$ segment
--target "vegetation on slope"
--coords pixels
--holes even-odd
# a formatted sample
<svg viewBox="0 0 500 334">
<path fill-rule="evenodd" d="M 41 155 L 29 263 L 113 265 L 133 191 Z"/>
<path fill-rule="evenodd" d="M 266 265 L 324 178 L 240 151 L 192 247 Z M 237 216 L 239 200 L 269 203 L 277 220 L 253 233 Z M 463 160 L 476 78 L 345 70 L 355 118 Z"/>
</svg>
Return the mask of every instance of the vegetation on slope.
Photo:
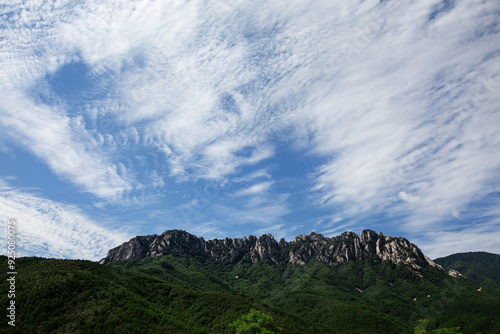
<svg viewBox="0 0 500 334">
<path fill-rule="evenodd" d="M 267 261 L 229 265 L 193 257 L 167 255 L 162 257 L 120 262 L 104 265 L 88 261 L 33 258 L 20 258 L 16 264 L 16 301 L 17 315 L 15 328 L 1 327 L 4 332 L 32 333 L 234 333 L 242 323 L 247 314 L 262 314 L 262 319 L 272 318 L 274 328 L 282 328 L 284 333 L 411 333 L 420 319 L 428 319 L 428 331 L 445 327 L 461 327 L 461 333 L 500 333 L 500 317 L 497 311 L 500 305 L 500 291 L 486 287 L 477 292 L 477 283 L 469 280 L 452 278 L 436 268 L 430 267 L 420 271 L 410 270 L 407 266 L 377 259 L 358 261 L 331 267 L 323 263 L 312 261 L 304 266 L 283 262 L 277 265 Z M 7 284 L 3 284 L 0 293 L 0 303 L 7 305 Z M 7 267 L 7 257 L 0 257 L 0 265 Z"/>
<path fill-rule="evenodd" d="M 445 257 L 436 259 L 435 262 L 439 264 L 447 270 L 453 269 L 459 272 L 468 278 L 474 280 L 483 285 L 498 289 L 500 289 L 500 255 L 484 252 L 471 252 L 467 253 L 458 253 Z"/>
<path fill-rule="evenodd" d="M 160 278 L 116 266 L 104 266 L 90 261 L 31 258 L 20 258 L 16 264 L 17 275 L 16 288 L 16 326 L 11 328 L 5 324 L 0 331 L 14 333 L 231 333 L 230 324 L 252 309 L 257 309 L 273 317 L 277 326 L 281 327 L 288 333 L 307 333 L 322 332 L 312 324 L 269 307 L 248 297 L 221 292 L 206 292 L 168 283 Z M 7 305 L 7 285 L 3 284 L 0 293 L 0 304 Z M 1 256 L 0 265 L 7 268 L 6 257 Z"/>
<path fill-rule="evenodd" d="M 330 267 L 322 263 L 312 261 L 304 266 L 283 262 L 277 265 L 267 261 L 242 263 L 234 265 L 225 265 L 209 260 L 202 261 L 189 257 L 167 255 L 157 258 L 147 258 L 140 260 L 111 264 L 158 276 L 185 286 L 200 287 L 208 291 L 225 291 L 246 295 L 309 320 L 332 332 L 371 333 L 391 333 L 412 332 L 417 320 L 425 318 L 430 320 L 429 329 L 461 326 L 464 333 L 495 333 L 500 332 L 500 319 L 496 311 L 500 303 L 500 292 L 496 290 L 486 289 L 478 293 L 476 283 L 463 279 L 456 279 L 433 267 L 429 267 L 419 272 L 413 271 L 403 264 L 396 265 L 391 262 L 374 259 L 363 261 L 353 261 L 343 265 Z"/>
</svg>

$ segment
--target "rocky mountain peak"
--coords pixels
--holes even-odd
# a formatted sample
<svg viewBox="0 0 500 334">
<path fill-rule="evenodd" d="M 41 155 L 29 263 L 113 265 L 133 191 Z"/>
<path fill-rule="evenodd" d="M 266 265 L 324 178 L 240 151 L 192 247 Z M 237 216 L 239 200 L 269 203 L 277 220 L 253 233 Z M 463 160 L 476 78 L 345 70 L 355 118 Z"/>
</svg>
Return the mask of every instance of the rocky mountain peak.
<svg viewBox="0 0 500 334">
<path fill-rule="evenodd" d="M 365 230 L 361 232 L 361 237 L 360 237 L 363 244 L 375 243 L 377 240 L 379 236 L 375 231 L 371 230 Z"/>
<path fill-rule="evenodd" d="M 107 256 L 100 263 L 160 256 L 171 254 L 177 256 L 186 255 L 210 258 L 225 264 L 235 264 L 241 262 L 249 262 L 270 261 L 276 264 L 285 261 L 300 265 L 304 265 L 311 261 L 319 261 L 332 266 L 348 262 L 378 257 L 382 260 L 388 260 L 394 263 L 402 262 L 417 270 L 430 265 L 438 267 L 434 262 L 425 256 L 417 246 L 400 237 L 385 236 L 372 230 L 363 230 L 359 236 L 352 232 L 345 232 L 335 237 L 327 237 L 315 232 L 299 235 L 289 242 L 282 238 L 278 243 L 271 234 L 266 234 L 256 237 L 251 235 L 243 238 L 232 238 L 205 240 L 182 230 L 167 230 L 160 235 L 138 236 L 109 251 Z"/>
</svg>

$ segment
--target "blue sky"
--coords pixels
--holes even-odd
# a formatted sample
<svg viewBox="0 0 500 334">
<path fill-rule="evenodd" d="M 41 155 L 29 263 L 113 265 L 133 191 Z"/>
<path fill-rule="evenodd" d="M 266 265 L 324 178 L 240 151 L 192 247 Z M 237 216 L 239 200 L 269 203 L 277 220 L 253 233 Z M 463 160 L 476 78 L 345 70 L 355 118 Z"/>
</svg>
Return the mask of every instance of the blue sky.
<svg viewBox="0 0 500 334">
<path fill-rule="evenodd" d="M 268 233 L 288 239 L 314 231 L 329 236 L 370 229 L 390 235 L 407 237 L 432 258 L 457 252 L 481 250 L 500 253 L 500 7 L 497 1 L 388 0 L 382 1 L 220 1 L 52 1 L 3 1 L 0 7 L 0 220 L 4 229 L 8 218 L 17 218 L 19 255 L 99 260 L 109 250 L 136 235 L 157 234 L 167 229 L 182 229 L 205 238 L 240 237 Z"/>
</svg>

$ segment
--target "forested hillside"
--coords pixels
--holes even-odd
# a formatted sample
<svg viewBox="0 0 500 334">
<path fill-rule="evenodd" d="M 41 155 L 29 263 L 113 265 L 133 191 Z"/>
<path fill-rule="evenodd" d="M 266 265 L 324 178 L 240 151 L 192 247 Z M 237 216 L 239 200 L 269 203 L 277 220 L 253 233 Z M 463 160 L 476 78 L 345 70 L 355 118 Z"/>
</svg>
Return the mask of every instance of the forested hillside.
<svg viewBox="0 0 500 334">
<path fill-rule="evenodd" d="M 440 270 L 430 266 L 420 271 L 413 270 L 404 265 L 378 259 L 350 262 L 336 267 L 313 261 L 304 266 L 284 262 L 277 265 L 270 261 L 225 265 L 215 261 L 201 261 L 193 257 L 168 255 L 160 257 L 126 261 L 103 265 L 91 261 L 20 258 L 17 264 L 16 301 L 17 315 L 15 328 L 2 327 L 2 331 L 18 333 L 235 333 L 235 327 L 229 326 L 253 309 L 272 318 L 274 328 L 282 328 L 283 333 L 411 333 L 420 319 L 429 319 L 428 329 L 460 326 L 464 333 L 499 333 L 500 322 L 497 310 L 500 303 L 500 291 L 484 287 L 479 293 L 475 282 L 451 277 Z M 7 286 L 3 284 L 0 299 L 2 304 L 7 304 Z M 6 257 L 1 257 L 0 264 L 6 267 Z"/>
<path fill-rule="evenodd" d="M 500 289 L 500 255 L 484 252 L 471 252 L 467 253 L 459 253 L 450 255 L 446 257 L 436 259 L 435 262 L 443 266 L 447 270 L 452 269 L 458 271 L 466 277 L 484 285 L 495 288 Z"/>
</svg>

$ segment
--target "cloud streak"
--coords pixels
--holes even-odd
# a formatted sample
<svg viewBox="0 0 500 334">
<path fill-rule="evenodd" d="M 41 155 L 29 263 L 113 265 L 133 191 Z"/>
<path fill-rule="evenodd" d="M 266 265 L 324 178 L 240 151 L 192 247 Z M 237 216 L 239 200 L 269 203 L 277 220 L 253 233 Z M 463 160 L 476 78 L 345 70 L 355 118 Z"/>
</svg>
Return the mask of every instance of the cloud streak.
<svg viewBox="0 0 500 334">
<path fill-rule="evenodd" d="M 383 34 L 379 34 L 363 47 L 351 49 L 350 58 L 329 69 L 336 74 L 336 87 L 313 112 L 303 114 L 313 125 L 314 147 L 319 153 L 333 156 L 331 162 L 320 167 L 315 187 L 324 203 L 335 205 L 341 204 L 350 216 L 370 211 L 374 212 L 406 211 L 410 217 L 404 221 L 412 225 L 419 225 L 425 230 L 433 223 L 443 221 L 454 211 L 465 207 L 470 201 L 493 193 L 498 186 L 494 179 L 499 163 L 494 152 L 500 138 L 494 131 L 499 119 L 495 104 L 498 105 L 498 58 L 491 58 L 491 42 L 499 38 L 495 35 L 488 35 L 487 22 L 493 23 L 496 14 L 491 2 L 484 2 L 472 9 L 469 1 L 458 2 L 454 8 L 428 19 L 436 2 L 421 2 L 401 5 L 398 16 L 388 16 L 383 25 Z M 395 207 L 391 200 L 394 196 L 413 206 Z"/>
<path fill-rule="evenodd" d="M 3 98 L 4 102 L 1 109 L 3 117 L 0 122 L 3 126 L 11 141 L 24 147 L 43 160 L 56 175 L 70 180 L 85 191 L 107 200 L 114 201 L 121 197 L 124 192 L 131 190 L 133 181 L 125 173 L 121 173 L 117 165 L 111 162 L 98 150 L 92 150 L 97 144 L 83 132 L 83 129 L 73 122 L 71 118 L 61 116 L 58 112 L 46 107 L 36 105 L 31 101 L 20 96 L 14 92 L 8 93 L 4 91 Z"/>
<path fill-rule="evenodd" d="M 18 191 L 8 187 L 1 187 L 0 192 L 0 210 L 5 217 L 17 219 L 17 239 L 19 256 L 24 256 L 34 254 L 38 256 L 80 259 L 98 260 L 105 256 L 108 249 L 116 246 L 129 239 L 131 235 L 120 228 L 105 228 L 98 222 L 91 219 L 74 206 L 61 204 L 29 193 Z M 2 220 L 2 225 L 6 230 L 6 221 Z"/>
<path fill-rule="evenodd" d="M 494 1 L 458 1 L 449 6 L 440 0 L 406 2 L 400 1 L 276 2 L 261 5 L 246 1 L 131 1 L 120 4 L 91 0 L 78 3 L 60 2 L 47 6 L 41 1 L 4 6 L 8 20 L 2 23 L 0 69 L 2 145 L 27 150 L 44 162 L 56 175 L 92 196 L 99 207 L 115 205 L 145 207 L 171 195 L 179 184 L 194 188 L 197 182 L 214 182 L 227 192 L 212 200 L 201 231 L 219 233 L 224 225 L 240 231 L 243 222 L 252 222 L 254 230 L 297 230 L 301 222 L 289 227 L 283 218 L 293 211 L 295 194 L 310 193 L 299 206 L 321 210 L 309 222 L 331 210 L 339 218 L 324 227 L 326 232 L 357 227 L 375 216 L 398 221 L 390 226 L 393 231 L 411 236 L 442 232 L 452 236 L 451 226 L 460 226 L 461 219 L 477 219 L 479 225 L 497 224 L 487 213 L 492 207 L 471 208 L 478 202 L 488 203 L 498 191 L 498 144 L 500 69 L 498 46 L 498 7 Z M 276 186 L 288 177 L 267 168 L 277 160 L 283 146 L 302 158 L 316 161 L 312 172 L 301 170 L 301 186 L 284 190 Z M 81 70 L 72 77 L 76 98 L 57 89 L 57 79 L 73 66 Z M 173 199 L 179 210 L 197 206 L 197 201 Z M 251 175 L 266 170 L 266 179 L 251 180 Z M 483 235 L 479 227 L 469 231 Z"/>
</svg>

